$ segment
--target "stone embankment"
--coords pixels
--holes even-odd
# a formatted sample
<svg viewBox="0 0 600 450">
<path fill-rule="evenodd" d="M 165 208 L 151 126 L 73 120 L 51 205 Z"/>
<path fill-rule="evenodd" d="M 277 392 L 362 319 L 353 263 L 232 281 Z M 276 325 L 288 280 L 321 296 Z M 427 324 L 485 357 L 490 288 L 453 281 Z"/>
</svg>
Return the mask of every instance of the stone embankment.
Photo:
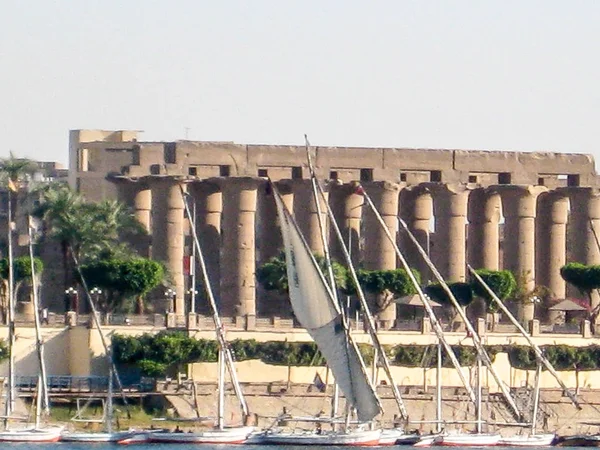
<svg viewBox="0 0 600 450">
<path fill-rule="evenodd" d="M 289 384 L 284 383 L 258 383 L 244 384 L 243 388 L 251 413 L 255 415 L 258 426 L 266 427 L 272 424 L 277 416 L 284 411 L 294 416 L 321 415 L 329 415 L 331 410 L 332 386 L 323 391 L 313 384 Z M 562 435 L 595 430 L 591 423 L 600 421 L 600 390 L 581 390 L 578 397 L 583 405 L 579 412 L 558 389 L 544 389 L 541 393 L 541 403 L 538 424 L 539 430 L 555 431 Z M 195 400 L 190 382 L 183 384 L 158 385 L 160 389 L 171 402 L 173 412 L 184 417 L 194 417 L 197 404 L 199 416 L 215 416 L 217 397 L 216 383 L 196 383 Z M 424 389 L 416 387 L 402 387 L 402 394 L 411 423 L 409 427 L 426 432 L 435 427 L 434 423 L 420 423 L 434 420 L 436 412 L 435 401 L 435 387 Z M 508 426 L 507 422 L 515 422 L 500 394 L 484 391 L 483 416 L 490 430 L 501 430 L 503 434 L 517 434 L 524 427 Z M 463 388 L 444 388 L 442 395 L 442 413 L 445 421 L 472 421 L 476 419 L 474 405 L 470 403 Z M 393 424 L 399 413 L 390 386 L 380 385 L 377 389 L 385 411 L 381 421 L 386 425 Z M 230 385 L 228 385 L 226 395 L 226 420 L 235 423 L 241 421 L 241 409 Z M 513 393 L 527 420 L 531 417 L 531 389 L 513 389 Z M 448 425 L 447 428 L 463 427 L 469 430 L 473 425 Z M 339 410 L 343 411 L 344 399 Z"/>
</svg>

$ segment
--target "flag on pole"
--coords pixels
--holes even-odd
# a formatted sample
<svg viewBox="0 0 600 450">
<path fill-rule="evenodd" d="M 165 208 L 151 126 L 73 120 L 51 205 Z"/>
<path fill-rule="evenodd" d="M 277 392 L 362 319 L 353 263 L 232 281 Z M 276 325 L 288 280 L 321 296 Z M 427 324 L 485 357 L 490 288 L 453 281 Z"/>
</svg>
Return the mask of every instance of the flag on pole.
<svg viewBox="0 0 600 450">
<path fill-rule="evenodd" d="M 8 189 L 13 192 L 17 192 L 17 187 L 14 181 L 10 178 L 8 180 Z"/>
</svg>

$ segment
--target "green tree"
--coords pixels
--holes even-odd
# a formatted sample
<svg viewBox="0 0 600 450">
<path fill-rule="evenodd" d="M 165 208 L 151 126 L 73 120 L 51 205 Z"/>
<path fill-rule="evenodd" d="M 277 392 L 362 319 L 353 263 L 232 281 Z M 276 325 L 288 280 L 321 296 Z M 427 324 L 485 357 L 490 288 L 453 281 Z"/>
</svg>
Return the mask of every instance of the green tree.
<svg viewBox="0 0 600 450">
<path fill-rule="evenodd" d="M 448 283 L 448 287 L 461 307 L 466 307 L 473 301 L 473 292 L 469 283 L 459 282 Z M 425 293 L 434 300 L 444 305 L 452 305 L 451 301 L 449 296 L 441 284 L 431 284 L 424 289 Z"/>
<path fill-rule="evenodd" d="M 590 308 L 588 315 L 593 331 L 595 331 L 596 322 L 600 313 L 600 304 L 592 306 L 592 291 L 600 289 L 600 265 L 586 265 L 579 263 L 569 263 L 562 267 L 560 271 L 562 278 L 568 283 L 577 288 L 580 292 L 586 296 L 589 302 Z"/>
<path fill-rule="evenodd" d="M 144 298 L 146 294 L 163 282 L 165 272 L 161 263 L 145 258 L 139 258 L 119 259 L 111 258 L 94 260 L 81 267 L 82 274 L 89 286 L 96 286 L 104 290 L 105 294 L 97 306 L 104 313 L 112 312 L 116 310 L 130 310 L 135 307 L 136 313 L 143 313 L 145 308 Z"/>
<path fill-rule="evenodd" d="M 478 269 L 476 272 L 502 302 L 507 299 L 515 292 L 517 285 L 515 278 L 512 272 L 507 270 L 498 271 L 485 269 Z M 474 294 L 485 301 L 488 313 L 495 313 L 498 309 L 498 305 L 492 297 L 474 276 L 470 284 Z"/>
<path fill-rule="evenodd" d="M 288 284 L 286 260 L 285 253 L 281 252 L 278 256 L 270 258 L 267 262 L 258 268 L 256 272 L 257 281 L 267 290 L 275 290 L 283 294 L 287 294 L 289 286 Z M 347 278 L 346 269 L 339 263 L 332 261 L 332 267 L 334 274 L 334 278 L 338 289 L 343 290 L 346 288 Z M 327 272 L 326 261 L 324 257 L 315 254 L 315 259 L 326 276 Z"/>
<path fill-rule="evenodd" d="M 13 262 L 14 291 L 15 299 L 18 298 L 18 293 L 21 286 L 25 283 L 30 281 L 32 277 L 31 264 L 31 258 L 28 256 L 22 256 L 14 259 Z M 3 288 L 6 292 L 8 288 L 9 266 L 8 257 L 0 260 L 0 277 L 3 283 Z M 34 268 L 36 277 L 39 278 L 43 270 L 44 265 L 41 259 L 37 257 L 34 257 Z"/>
</svg>

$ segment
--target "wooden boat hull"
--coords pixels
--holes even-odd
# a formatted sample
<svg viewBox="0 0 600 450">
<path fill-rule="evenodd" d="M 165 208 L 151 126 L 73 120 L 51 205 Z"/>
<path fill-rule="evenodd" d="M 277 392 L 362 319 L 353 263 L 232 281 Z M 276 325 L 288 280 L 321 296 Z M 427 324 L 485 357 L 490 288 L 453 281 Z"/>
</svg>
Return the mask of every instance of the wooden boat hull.
<svg viewBox="0 0 600 450">
<path fill-rule="evenodd" d="M 261 445 L 302 445 L 335 446 L 376 446 L 380 445 L 381 430 L 369 430 L 367 431 L 355 431 L 347 433 L 339 432 L 328 432 L 318 433 L 313 431 L 300 433 L 274 432 L 267 432 L 257 438 Z"/>
<path fill-rule="evenodd" d="M 111 442 L 115 443 L 133 435 L 133 432 L 129 431 L 122 431 L 120 432 L 94 432 L 90 433 L 80 432 L 65 432 L 60 435 L 61 441 L 70 442 L 95 443 L 107 443 Z"/>
<path fill-rule="evenodd" d="M 38 429 L 31 428 L 27 429 L 17 429 L 0 431 L 0 442 L 58 442 L 60 439 L 62 428 Z"/>
<path fill-rule="evenodd" d="M 497 434 L 482 434 L 450 434 L 441 436 L 436 444 L 443 446 L 470 447 L 493 446 L 497 445 L 502 437 Z"/>
<path fill-rule="evenodd" d="M 508 437 L 500 439 L 498 445 L 504 446 L 515 447 L 537 447 L 552 446 L 556 439 L 556 434 L 537 434 L 535 435 L 525 435 Z"/>
<path fill-rule="evenodd" d="M 557 445 L 563 447 L 600 447 L 600 435 L 576 435 L 572 436 L 559 437 Z"/>
<path fill-rule="evenodd" d="M 203 431 L 187 433 L 183 432 L 160 432 L 148 434 L 149 442 L 156 443 L 209 444 L 240 444 L 245 443 L 249 435 L 254 431 L 254 427 L 234 427 L 221 430 L 215 429 L 211 429 Z"/>
</svg>

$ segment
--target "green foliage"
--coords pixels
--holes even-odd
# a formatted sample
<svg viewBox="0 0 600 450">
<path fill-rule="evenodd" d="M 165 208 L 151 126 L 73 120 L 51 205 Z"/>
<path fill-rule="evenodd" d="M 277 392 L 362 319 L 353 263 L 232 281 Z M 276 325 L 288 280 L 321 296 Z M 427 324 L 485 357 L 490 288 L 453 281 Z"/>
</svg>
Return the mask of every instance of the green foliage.
<svg viewBox="0 0 600 450">
<path fill-rule="evenodd" d="M 389 270 L 377 270 L 371 271 L 362 269 L 357 271 L 357 276 L 359 283 L 364 290 L 371 293 L 381 294 L 387 291 L 398 297 L 414 294 L 416 292 L 405 270 L 401 269 Z M 257 281 L 267 290 L 275 290 L 284 294 L 288 292 L 288 284 L 285 252 L 272 258 L 256 270 Z M 357 293 L 349 270 L 339 263 L 331 261 L 337 288 L 346 295 L 353 295 Z M 321 256 L 316 255 L 315 258 L 324 274 L 327 274 L 326 260 Z M 413 273 L 419 282 L 420 274 L 413 269 Z"/>
<path fill-rule="evenodd" d="M 470 284 L 461 282 L 454 282 L 447 285 L 459 304 L 464 307 L 469 305 L 473 299 L 473 292 Z M 431 284 L 424 289 L 425 293 L 434 300 L 444 305 L 452 305 L 450 298 L 441 284 Z"/>
<path fill-rule="evenodd" d="M 9 352 L 7 344 L 5 340 L 0 340 L 0 361 L 3 361 L 9 358 Z"/>
<path fill-rule="evenodd" d="M 112 335 L 112 351 L 117 363 L 134 365 L 140 369 L 143 375 L 155 377 L 173 374 L 175 369 L 180 371 L 185 365 L 196 362 L 216 362 L 218 358 L 218 344 L 215 340 L 194 339 L 181 332 L 162 332 L 156 335 L 146 334 L 139 336 Z M 325 361 L 313 342 L 297 342 L 277 341 L 259 342 L 255 340 L 234 340 L 229 344 L 236 361 L 254 360 L 258 359 L 267 364 L 276 365 L 307 366 L 324 366 Z M 556 370 L 600 370 L 600 346 L 574 347 L 563 345 L 542 346 L 544 353 Z M 393 366 L 434 368 L 437 364 L 437 346 L 413 345 L 399 345 L 384 349 L 391 359 Z M 511 366 L 518 369 L 531 370 L 536 369 L 536 359 L 534 351 L 529 346 L 486 346 L 485 349 L 493 362 L 499 352 L 507 352 Z M 456 345 L 451 347 L 461 366 L 470 367 L 476 363 L 476 350 L 471 346 Z M 359 344 L 359 349 L 366 363 L 371 364 L 373 357 L 373 347 L 367 344 Z M 0 341 L 0 361 L 7 357 L 5 342 Z M 442 367 L 453 367 L 444 350 L 442 356 Z"/>
<path fill-rule="evenodd" d="M 512 272 L 507 270 L 498 271 L 485 269 L 480 269 L 475 271 L 497 296 L 503 301 L 510 297 L 517 290 L 517 282 Z M 486 289 L 474 278 L 471 281 L 471 285 L 474 295 L 478 296 L 484 299 L 486 303 L 488 312 L 493 313 L 498 310 L 498 305 L 488 293 Z"/>
<path fill-rule="evenodd" d="M 31 267 L 31 260 L 29 256 L 22 256 L 14 259 L 13 263 L 14 277 L 14 281 L 17 282 L 26 281 L 31 278 L 32 274 Z M 9 265 L 7 257 L 0 260 L 0 278 L 7 280 L 9 275 Z M 42 273 L 44 266 L 42 261 L 39 257 L 34 257 L 34 268 L 36 275 L 40 275 Z"/>
<path fill-rule="evenodd" d="M 163 266 L 158 262 L 144 258 L 122 259 L 101 259 L 93 261 L 81 267 L 82 274 L 89 286 L 97 286 L 106 292 L 98 306 L 106 313 L 127 306 L 128 300 L 143 296 L 160 284 L 164 276 Z"/>
<path fill-rule="evenodd" d="M 380 294 L 388 291 L 397 297 L 401 297 L 414 294 L 416 291 L 407 273 L 404 269 L 385 270 L 369 270 L 361 269 L 357 271 L 357 278 L 361 286 L 366 292 Z M 347 295 L 352 295 L 356 294 L 356 289 L 349 270 L 347 274 L 346 288 L 343 292 Z M 420 281 L 420 275 L 417 270 L 412 270 L 418 282 Z"/>
<path fill-rule="evenodd" d="M 569 263 L 561 268 L 560 273 L 563 279 L 568 283 L 574 286 L 582 292 L 589 295 L 592 290 L 600 288 L 600 265 L 593 265 L 587 266 L 580 263 Z"/>
<path fill-rule="evenodd" d="M 541 348 L 545 356 L 557 371 L 579 370 L 577 371 L 600 370 L 600 346 L 594 345 L 583 347 L 575 347 L 564 345 L 541 346 Z M 512 346 L 506 348 L 511 365 L 517 369 L 531 370 L 535 369 L 537 364 L 534 351 L 530 347 L 520 346 Z"/>
</svg>

